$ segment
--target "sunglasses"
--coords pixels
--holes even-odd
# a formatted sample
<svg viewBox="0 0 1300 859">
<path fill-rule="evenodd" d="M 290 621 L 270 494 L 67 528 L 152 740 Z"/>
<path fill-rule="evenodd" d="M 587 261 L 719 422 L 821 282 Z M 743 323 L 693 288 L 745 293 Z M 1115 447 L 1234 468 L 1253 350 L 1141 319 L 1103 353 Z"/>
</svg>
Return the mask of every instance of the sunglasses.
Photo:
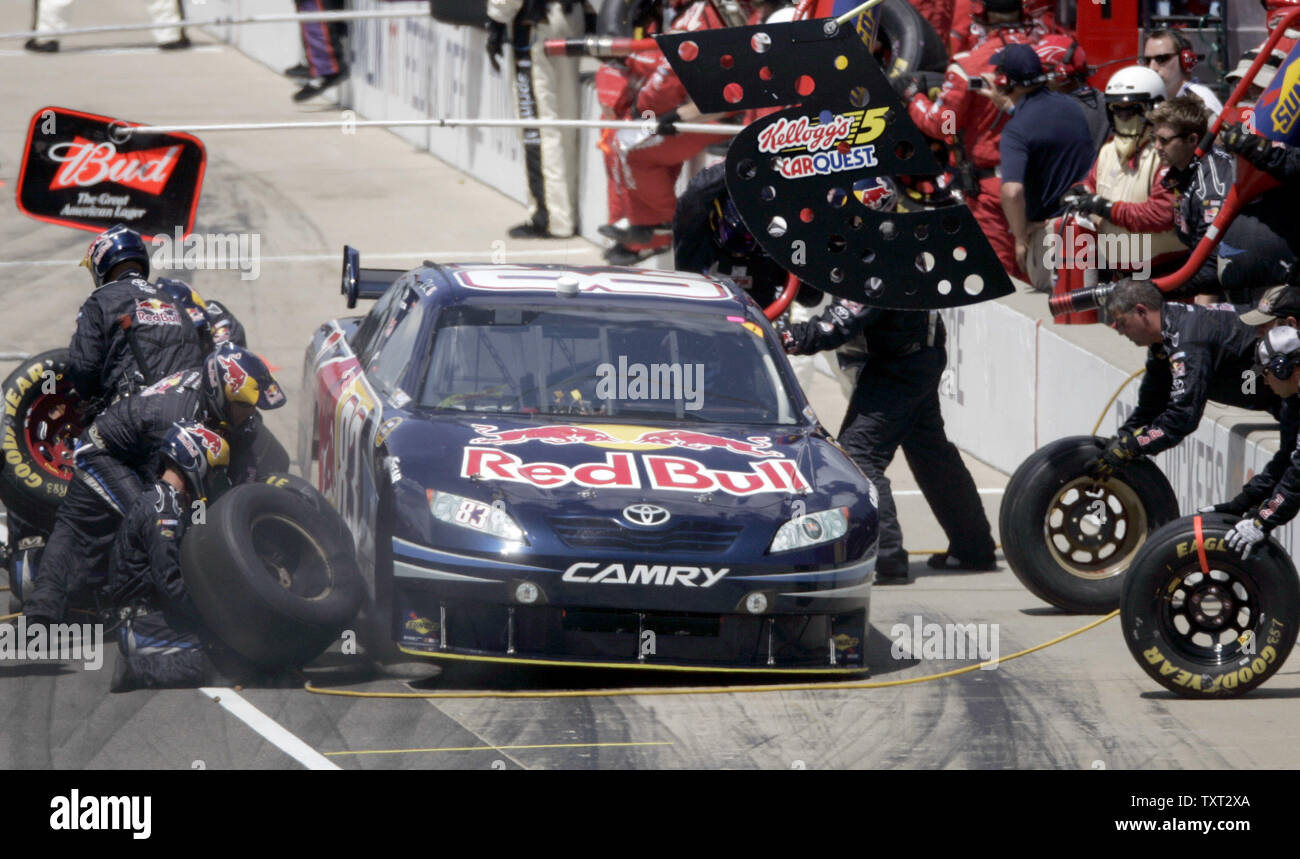
<svg viewBox="0 0 1300 859">
<path fill-rule="evenodd" d="M 1148 65 L 1152 63 L 1163 65 L 1167 63 L 1172 59 L 1177 56 L 1177 53 L 1163 53 L 1161 54 L 1146 56 L 1142 57 L 1142 65 Z"/>
<path fill-rule="evenodd" d="M 1179 135 L 1163 136 L 1158 134 L 1153 136 L 1155 144 L 1163 147 L 1168 145 L 1174 141 L 1187 136 L 1188 135 Z"/>
</svg>

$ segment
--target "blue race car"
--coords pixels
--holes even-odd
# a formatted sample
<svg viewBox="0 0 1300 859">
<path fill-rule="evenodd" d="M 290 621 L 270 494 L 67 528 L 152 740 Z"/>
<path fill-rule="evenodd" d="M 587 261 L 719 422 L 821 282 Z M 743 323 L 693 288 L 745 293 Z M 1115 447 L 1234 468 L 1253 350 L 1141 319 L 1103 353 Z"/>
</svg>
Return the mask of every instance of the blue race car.
<svg viewBox="0 0 1300 859">
<path fill-rule="evenodd" d="M 356 250 L 345 250 L 344 287 L 351 308 L 358 297 L 379 299 L 368 315 L 334 320 L 318 328 L 307 351 L 300 460 L 349 525 L 370 591 L 366 614 L 383 639 L 409 655 L 508 662 L 764 672 L 862 673 L 877 540 L 876 490 L 815 419 L 773 331 L 757 305 L 734 284 L 682 273 L 632 269 L 510 265 L 427 265 L 408 272 L 361 268 Z"/>
</svg>

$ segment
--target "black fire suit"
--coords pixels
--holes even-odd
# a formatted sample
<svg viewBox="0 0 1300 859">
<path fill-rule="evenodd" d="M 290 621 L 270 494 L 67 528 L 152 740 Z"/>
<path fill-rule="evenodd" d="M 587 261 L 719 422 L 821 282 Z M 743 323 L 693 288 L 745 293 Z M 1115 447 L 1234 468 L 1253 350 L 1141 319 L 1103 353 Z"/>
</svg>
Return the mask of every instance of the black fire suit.
<svg viewBox="0 0 1300 859">
<path fill-rule="evenodd" d="M 1295 264 L 1300 255 L 1300 227 L 1293 215 L 1294 204 L 1285 187 L 1268 191 L 1242 208 L 1226 230 L 1220 244 L 1191 279 L 1174 293 L 1180 296 L 1224 293 L 1233 303 L 1254 304 L 1266 289 L 1281 283 L 1298 281 L 1300 270 Z M 1216 147 L 1180 174 L 1170 171 L 1167 180 L 1176 190 L 1175 231 L 1184 244 L 1194 250 L 1219 212 L 1236 178 L 1236 156 Z M 1287 147 L 1275 147 L 1270 151 L 1270 174 L 1285 182 L 1300 178 L 1300 151 Z"/>
<path fill-rule="evenodd" d="M 138 271 L 99 287 L 84 301 L 76 321 L 76 329 L 70 344 L 69 376 L 79 396 L 87 402 L 102 398 L 106 402 L 133 391 L 141 380 L 149 384 L 178 371 L 201 367 L 204 357 L 202 341 L 184 310 L 163 290 L 139 276 Z M 121 318 L 129 316 L 130 332 L 122 329 Z M 137 348 L 147 366 L 141 367 L 136 355 Z"/>
<path fill-rule="evenodd" d="M 199 372 L 191 371 L 171 375 L 153 386 L 109 406 L 82 435 L 75 453 L 76 471 L 60 506 L 29 597 L 24 602 L 25 613 L 58 622 L 65 613 L 68 595 L 82 588 L 92 578 L 104 574 L 112 544 L 124 516 L 148 479 L 159 472 L 161 447 L 166 434 L 177 420 L 213 421 L 204 401 Z"/>
<path fill-rule="evenodd" d="M 909 563 L 885 471 L 900 445 L 923 495 L 949 539 L 948 554 L 966 562 L 993 564 L 995 545 L 976 487 L 954 444 L 946 437 L 938 396 L 939 383 L 947 361 L 943 323 L 936 312 L 884 310 L 837 298 L 818 318 L 792 326 L 785 334 L 785 350 L 799 355 L 836 348 L 859 333 L 864 334 L 869 356 L 854 388 L 838 441 L 877 488 L 880 531 L 877 567 L 880 576 L 905 576 Z"/>
<path fill-rule="evenodd" d="M 1280 414 L 1280 399 L 1254 376 L 1256 331 L 1237 317 L 1245 309 L 1228 304 L 1201 306 L 1174 302 L 1162 305 L 1162 341 L 1149 347 L 1145 374 L 1139 388 L 1137 407 L 1120 429 L 1132 432 L 1145 428 L 1137 437 L 1142 455 L 1153 455 L 1175 446 L 1197 428 L 1207 400 L 1252 410 L 1268 411 L 1276 417 Z"/>
<path fill-rule="evenodd" d="M 176 687 L 204 685 L 215 673 L 207 653 L 212 638 L 185 588 L 180 566 L 180 545 L 192 516 L 187 497 L 161 479 L 137 496 L 130 507 L 112 545 L 106 594 L 112 614 L 123 621 L 118 631 L 120 656 L 113 686 L 115 692 L 141 687 Z"/>
<path fill-rule="evenodd" d="M 1231 302 L 1255 304 L 1265 290 L 1281 283 L 1300 283 L 1300 224 L 1294 216 L 1296 182 L 1300 177 L 1300 148 L 1273 145 L 1253 160 L 1255 165 L 1283 183 L 1282 187 L 1270 190 L 1243 208 L 1227 229 L 1218 249 L 1218 276 L 1225 293 Z"/>
<path fill-rule="evenodd" d="M 1238 495 L 1225 504 L 1215 508 L 1244 517 L 1252 516 L 1267 524 L 1271 529 L 1291 521 L 1300 509 L 1300 433 L 1300 396 L 1291 396 L 1282 401 L 1279 417 L 1281 431 L 1279 449 L 1264 469 L 1246 484 Z"/>
<path fill-rule="evenodd" d="M 694 177 L 678 200 L 673 219 L 673 239 L 674 267 L 679 270 L 729 278 L 748 293 L 761 306 L 765 307 L 773 302 L 785 287 L 789 273 L 759 249 L 751 254 L 736 256 L 720 248 L 715 240 L 709 217 L 715 202 L 729 197 L 725 182 L 725 164 L 719 163 L 703 170 Z M 820 302 L 823 293 L 807 286 L 801 288 L 795 299 L 803 306 L 814 306 Z"/>
</svg>

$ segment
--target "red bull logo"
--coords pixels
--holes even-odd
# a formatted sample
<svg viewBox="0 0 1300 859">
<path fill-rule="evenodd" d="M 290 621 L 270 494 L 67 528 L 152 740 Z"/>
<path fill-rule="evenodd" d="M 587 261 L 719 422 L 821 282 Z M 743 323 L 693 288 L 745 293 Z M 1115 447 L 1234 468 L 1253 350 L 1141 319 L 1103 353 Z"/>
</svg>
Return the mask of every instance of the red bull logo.
<svg viewBox="0 0 1300 859">
<path fill-rule="evenodd" d="M 470 440 L 471 445 L 504 446 L 534 441 L 552 445 L 584 444 L 650 448 L 679 447 L 695 451 L 722 450 L 753 457 L 781 457 L 781 452 L 770 449 L 771 439 L 761 436 L 752 436 L 743 440 L 689 430 L 674 430 L 654 429 L 643 431 L 635 437 L 619 436 L 600 428 L 575 425 L 551 425 L 500 430 L 494 425 L 472 424 L 479 436 Z"/>
<path fill-rule="evenodd" d="M 180 315 L 174 306 L 157 299 L 137 300 L 135 314 L 137 323 L 143 325 L 167 325 L 180 324 Z"/>
<path fill-rule="evenodd" d="M 200 441 L 207 454 L 209 464 L 221 464 L 228 460 L 228 453 L 225 439 L 217 433 L 200 425 L 189 428 L 189 433 Z"/>
<path fill-rule="evenodd" d="M 699 451 L 714 449 L 721 449 L 745 455 L 762 457 L 781 456 L 780 452 L 769 450 L 771 440 L 760 436 L 749 437 L 744 441 L 699 432 L 683 430 L 657 430 L 641 434 L 634 443 L 649 445 L 665 445 Z"/>
<path fill-rule="evenodd" d="M 491 445 L 495 446 L 517 444 L 529 441 L 537 441 L 553 445 L 588 444 L 600 442 L 617 443 L 619 439 L 599 429 L 570 425 L 553 425 L 534 427 L 525 427 L 498 431 L 494 425 L 473 424 L 474 428 L 480 435 L 469 442 L 473 445 Z"/>
<path fill-rule="evenodd" d="M 641 473 L 631 452 L 609 452 L 602 461 L 571 466 L 553 462 L 527 462 L 507 451 L 480 448 L 466 448 L 463 455 L 461 477 L 522 483 L 548 489 L 574 484 L 591 488 L 642 488 Z M 649 487 L 656 490 L 701 493 L 719 491 L 741 497 L 768 492 L 806 492 L 811 486 L 790 459 L 769 460 L 749 464 L 746 471 L 735 471 L 709 468 L 695 460 L 663 455 L 641 455 Z"/>
<path fill-rule="evenodd" d="M 236 400 L 249 381 L 249 376 L 235 358 L 217 354 L 216 359 L 224 371 L 225 377 L 225 392 L 228 398 Z"/>
</svg>

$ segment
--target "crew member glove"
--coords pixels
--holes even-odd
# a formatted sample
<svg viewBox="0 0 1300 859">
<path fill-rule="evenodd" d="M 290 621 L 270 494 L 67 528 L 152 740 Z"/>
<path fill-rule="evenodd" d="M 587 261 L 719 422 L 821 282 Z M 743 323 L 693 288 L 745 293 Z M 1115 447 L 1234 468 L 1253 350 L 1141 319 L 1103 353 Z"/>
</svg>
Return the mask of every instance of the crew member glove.
<svg viewBox="0 0 1300 859">
<path fill-rule="evenodd" d="M 1235 498 L 1226 502 L 1199 508 L 1197 513 L 1224 513 L 1236 516 L 1242 516 L 1252 506 L 1248 503 Z"/>
<path fill-rule="evenodd" d="M 1257 518 L 1252 516 L 1240 519 L 1225 536 L 1225 542 L 1230 549 L 1239 550 L 1243 561 L 1247 559 L 1257 545 L 1265 540 L 1269 529 L 1262 521 Z"/>
<path fill-rule="evenodd" d="M 1088 476 L 1098 480 L 1105 480 L 1122 470 L 1129 463 L 1142 455 L 1140 446 L 1135 435 L 1127 430 L 1120 430 L 1116 436 L 1107 442 L 1103 453 L 1086 467 Z"/>
<path fill-rule="evenodd" d="M 662 136 L 676 135 L 678 133 L 674 123 L 681 121 L 680 115 L 678 110 L 673 110 L 660 116 L 657 121 L 655 134 Z"/>
<path fill-rule="evenodd" d="M 494 71 L 500 71 L 500 59 L 503 55 L 507 28 L 505 24 L 490 20 L 487 33 L 487 52 L 490 63 Z"/>
<path fill-rule="evenodd" d="M 1260 169 L 1266 169 L 1268 164 L 1268 155 L 1271 148 L 1271 141 L 1263 137 L 1249 132 L 1240 124 L 1230 124 L 1224 126 L 1218 138 L 1219 144 L 1226 150 L 1240 155 L 1253 165 Z"/>
<path fill-rule="evenodd" d="M 894 82 L 895 87 L 899 95 L 904 102 L 910 101 L 917 93 L 921 91 L 921 82 L 919 76 L 915 74 L 901 74 Z"/>
<path fill-rule="evenodd" d="M 781 328 L 780 333 L 782 347 L 787 354 L 800 354 L 798 343 L 792 330 L 788 328 Z"/>
</svg>

